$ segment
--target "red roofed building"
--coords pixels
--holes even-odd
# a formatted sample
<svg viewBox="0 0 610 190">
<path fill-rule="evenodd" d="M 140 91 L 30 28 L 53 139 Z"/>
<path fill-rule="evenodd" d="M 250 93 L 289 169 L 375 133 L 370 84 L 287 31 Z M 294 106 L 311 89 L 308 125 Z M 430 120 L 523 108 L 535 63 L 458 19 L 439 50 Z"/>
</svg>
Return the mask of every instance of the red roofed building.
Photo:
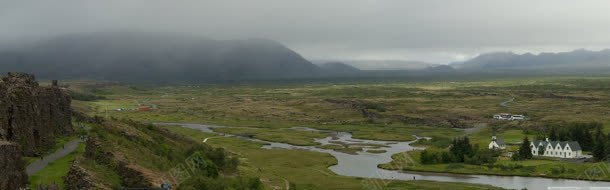
<svg viewBox="0 0 610 190">
<path fill-rule="evenodd" d="M 150 106 L 139 106 L 138 109 L 138 111 L 152 111 L 153 108 Z"/>
</svg>

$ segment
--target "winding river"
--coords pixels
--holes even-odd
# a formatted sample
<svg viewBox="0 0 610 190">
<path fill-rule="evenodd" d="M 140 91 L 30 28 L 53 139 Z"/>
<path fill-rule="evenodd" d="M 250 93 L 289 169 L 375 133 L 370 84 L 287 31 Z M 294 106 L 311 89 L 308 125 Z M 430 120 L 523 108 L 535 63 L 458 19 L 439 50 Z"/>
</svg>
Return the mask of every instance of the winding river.
<svg viewBox="0 0 610 190">
<path fill-rule="evenodd" d="M 323 145 L 332 144 L 354 144 L 361 145 L 363 149 L 355 154 L 349 154 L 332 150 L 319 148 L 311 146 L 297 146 L 284 143 L 270 142 L 257 139 L 246 138 L 244 139 L 267 143 L 261 148 L 270 149 L 274 148 L 293 149 L 301 149 L 332 154 L 338 160 L 338 164 L 330 167 L 329 169 L 339 175 L 377 179 L 404 180 L 424 180 L 450 182 L 458 182 L 482 184 L 486 184 L 511 189 L 520 189 L 524 188 L 531 189 L 597 189 L 599 190 L 606 189 L 610 190 L 610 182 L 591 181 L 564 179 L 556 179 L 536 177 L 503 176 L 483 175 L 448 174 L 442 173 L 397 171 L 381 169 L 376 166 L 392 161 L 391 155 L 398 153 L 418 149 L 409 145 L 414 141 L 408 142 L 378 141 L 372 140 L 354 139 L 350 133 L 342 132 L 330 132 L 331 136 L 321 139 L 315 140 Z M 184 127 L 198 130 L 209 133 L 214 133 L 213 128 L 223 127 L 197 124 L 177 123 L 155 123 L 159 125 L 178 125 Z M 319 130 L 300 127 L 295 127 L 294 130 L 317 131 Z M 379 150 L 387 151 L 383 153 L 370 153 L 365 151 L 370 149 Z"/>
</svg>

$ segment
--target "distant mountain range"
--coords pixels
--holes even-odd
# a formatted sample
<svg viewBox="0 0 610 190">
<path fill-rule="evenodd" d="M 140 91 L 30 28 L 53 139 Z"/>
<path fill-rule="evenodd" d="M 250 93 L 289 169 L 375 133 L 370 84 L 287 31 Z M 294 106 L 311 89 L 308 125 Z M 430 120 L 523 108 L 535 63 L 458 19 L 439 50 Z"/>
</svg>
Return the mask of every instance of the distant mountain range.
<svg viewBox="0 0 610 190">
<path fill-rule="evenodd" d="M 497 73 L 505 76 L 516 75 L 530 75 L 545 74 L 543 75 L 562 74 L 566 75 L 573 74 L 610 74 L 610 50 L 592 51 L 581 49 L 569 52 L 551 53 L 542 53 L 535 55 L 530 53 L 522 54 L 517 54 L 510 52 L 501 52 L 485 53 L 464 62 L 456 62 L 445 65 L 414 61 L 343 61 L 343 63 L 356 67 L 364 71 L 376 70 L 376 75 L 390 76 L 424 76 L 445 75 L 450 74 L 454 76 L 460 76 L 478 74 L 484 75 Z"/>
<path fill-rule="evenodd" d="M 358 78 L 415 77 L 423 78 L 473 76 L 479 74 L 489 76 L 497 76 L 549 74 L 610 74 L 610 50 L 595 51 L 581 50 L 560 53 L 520 54 L 505 52 L 487 53 L 463 62 L 457 62 L 445 65 L 414 61 L 394 61 L 364 60 L 330 61 L 312 63 L 294 51 L 277 42 L 263 39 L 217 40 L 185 35 L 162 33 L 130 32 L 101 32 L 95 33 L 67 35 L 19 48 L 0 50 L 0 72 L 14 71 L 31 73 L 43 79 L 87 79 L 129 82 L 163 83 L 174 82 L 215 82 L 261 80 L 306 79 L 345 78 L 349 80 Z"/>
<path fill-rule="evenodd" d="M 320 64 L 317 65 L 327 73 L 332 74 L 351 73 L 357 73 L 361 71 L 361 70 L 357 68 L 347 64 L 340 62 L 330 62 L 326 63 Z"/>
<path fill-rule="evenodd" d="M 610 50 L 592 51 L 580 49 L 569 52 L 553 53 L 542 53 L 535 55 L 530 53 L 522 54 L 517 54 L 510 52 L 500 52 L 483 54 L 472 59 L 462 62 L 457 62 L 448 64 L 459 71 L 468 72 L 508 72 L 554 74 L 587 73 L 610 73 Z"/>
<path fill-rule="evenodd" d="M 31 47 L 0 52 L 0 72 L 16 71 L 33 73 L 42 78 L 67 79 L 77 79 L 81 78 L 136 82 L 192 82 L 238 80 L 276 78 L 309 78 L 324 74 L 323 70 L 302 57 L 297 53 L 274 41 L 261 39 L 231 40 L 215 40 L 198 37 L 172 34 L 158 33 L 126 32 L 106 32 L 63 36 L 39 43 Z"/>
<path fill-rule="evenodd" d="M 361 70 L 416 70 L 425 69 L 429 67 L 439 66 L 440 64 L 429 63 L 420 61 L 398 60 L 349 60 L 329 61 L 325 61 L 321 60 L 316 62 L 340 62 L 345 64 L 350 65 Z"/>
</svg>

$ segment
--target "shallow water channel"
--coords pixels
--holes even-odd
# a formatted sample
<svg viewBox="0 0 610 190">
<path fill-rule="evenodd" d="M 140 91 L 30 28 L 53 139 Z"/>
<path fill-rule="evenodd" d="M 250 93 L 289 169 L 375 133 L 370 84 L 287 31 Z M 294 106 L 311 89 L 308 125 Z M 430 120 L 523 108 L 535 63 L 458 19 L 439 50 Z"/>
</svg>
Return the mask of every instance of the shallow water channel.
<svg viewBox="0 0 610 190">
<path fill-rule="evenodd" d="M 443 173 L 398 171 L 381 169 L 377 167 L 380 164 L 387 163 L 392 160 L 391 156 L 397 153 L 420 149 L 409 145 L 414 141 L 408 142 L 380 141 L 372 140 L 354 139 L 350 133 L 342 132 L 336 132 L 322 131 L 330 133 L 328 137 L 314 140 L 324 145 L 333 144 L 345 144 L 356 145 L 362 147 L 362 151 L 351 154 L 310 146 L 299 146 L 282 143 L 272 142 L 249 138 L 237 137 L 255 141 L 267 143 L 261 148 L 270 149 L 274 148 L 293 149 L 299 149 L 327 153 L 331 154 L 338 160 L 338 164 L 328 168 L 339 175 L 376 179 L 405 180 L 424 180 L 448 182 L 457 182 L 486 184 L 511 189 L 519 189 L 526 188 L 531 190 L 536 189 L 606 189 L 610 190 L 610 182 L 563 179 L 556 179 L 537 177 L 504 176 L 484 175 L 449 174 Z M 215 133 L 212 128 L 217 128 L 221 126 L 181 123 L 155 123 L 159 125 L 178 125 L 184 127 L 198 130 L 209 133 Z M 315 129 L 300 127 L 294 127 L 293 130 L 314 131 L 319 131 Z M 365 151 L 370 149 L 377 150 L 384 150 L 387 152 L 381 153 L 370 153 Z M 378 181 L 371 181 L 372 184 L 377 184 L 381 182 Z M 233 135 L 225 135 L 230 137 Z"/>
</svg>

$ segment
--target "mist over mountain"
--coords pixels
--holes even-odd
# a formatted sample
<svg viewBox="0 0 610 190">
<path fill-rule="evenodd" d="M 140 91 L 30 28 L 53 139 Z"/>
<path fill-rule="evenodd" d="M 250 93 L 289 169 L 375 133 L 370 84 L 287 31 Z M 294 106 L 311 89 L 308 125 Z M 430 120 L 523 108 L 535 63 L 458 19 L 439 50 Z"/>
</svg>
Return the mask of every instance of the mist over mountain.
<svg viewBox="0 0 610 190">
<path fill-rule="evenodd" d="M 448 73 L 455 72 L 456 70 L 456 69 L 448 65 L 440 65 L 436 66 L 430 67 L 420 70 L 422 72 L 443 73 Z"/>
<path fill-rule="evenodd" d="M 449 64 L 453 67 L 461 71 L 476 72 L 492 72 L 496 71 L 513 72 L 525 72 L 534 73 L 557 74 L 584 73 L 605 73 L 610 72 L 610 50 L 592 51 L 580 49 L 569 52 L 553 53 L 542 53 L 535 55 L 530 53 L 522 54 L 517 54 L 510 52 L 500 52 L 483 54 L 464 62 L 457 62 Z"/>
<path fill-rule="evenodd" d="M 172 82 L 187 82 L 200 83 L 234 81 L 262 80 L 345 78 L 423 77 L 428 78 L 438 76 L 454 76 L 458 77 L 472 74 L 499 73 L 503 75 L 570 74 L 580 74 L 584 73 L 599 74 L 610 73 L 610 50 L 595 51 L 581 50 L 560 53 L 520 54 L 505 52 L 487 53 L 466 61 L 442 65 L 416 61 L 389 61 L 367 60 L 336 61 L 313 64 L 294 51 L 275 41 L 262 39 L 221 40 L 171 33 L 134 32 L 100 32 L 94 33 L 64 35 L 41 42 L 0 50 L 0 72 L 23 72 L 32 73 L 43 79 L 87 79 L 129 82 L 161 83 Z"/>
<path fill-rule="evenodd" d="M 316 63 L 339 62 L 344 63 L 344 64 L 352 66 L 360 70 L 417 70 L 424 69 L 430 67 L 438 66 L 439 64 L 430 63 L 421 61 L 403 60 L 348 60 L 330 61 L 320 60 Z"/>
<path fill-rule="evenodd" d="M 361 70 L 357 68 L 347 64 L 340 62 L 327 62 L 329 63 L 318 64 L 318 65 L 325 73 L 330 74 L 342 74 L 357 73 L 361 71 Z"/>
<path fill-rule="evenodd" d="M 68 79 L 96 79 L 131 82 L 199 82 L 277 78 L 305 78 L 317 76 L 320 72 L 320 68 L 306 60 L 297 53 L 274 41 L 262 39 L 228 40 L 215 40 L 193 36 L 164 33 L 130 32 L 101 32 L 95 33 L 66 35 L 41 42 L 29 47 L 0 52 L 0 72 L 16 71 L 32 73 L 41 78 Z"/>
</svg>

